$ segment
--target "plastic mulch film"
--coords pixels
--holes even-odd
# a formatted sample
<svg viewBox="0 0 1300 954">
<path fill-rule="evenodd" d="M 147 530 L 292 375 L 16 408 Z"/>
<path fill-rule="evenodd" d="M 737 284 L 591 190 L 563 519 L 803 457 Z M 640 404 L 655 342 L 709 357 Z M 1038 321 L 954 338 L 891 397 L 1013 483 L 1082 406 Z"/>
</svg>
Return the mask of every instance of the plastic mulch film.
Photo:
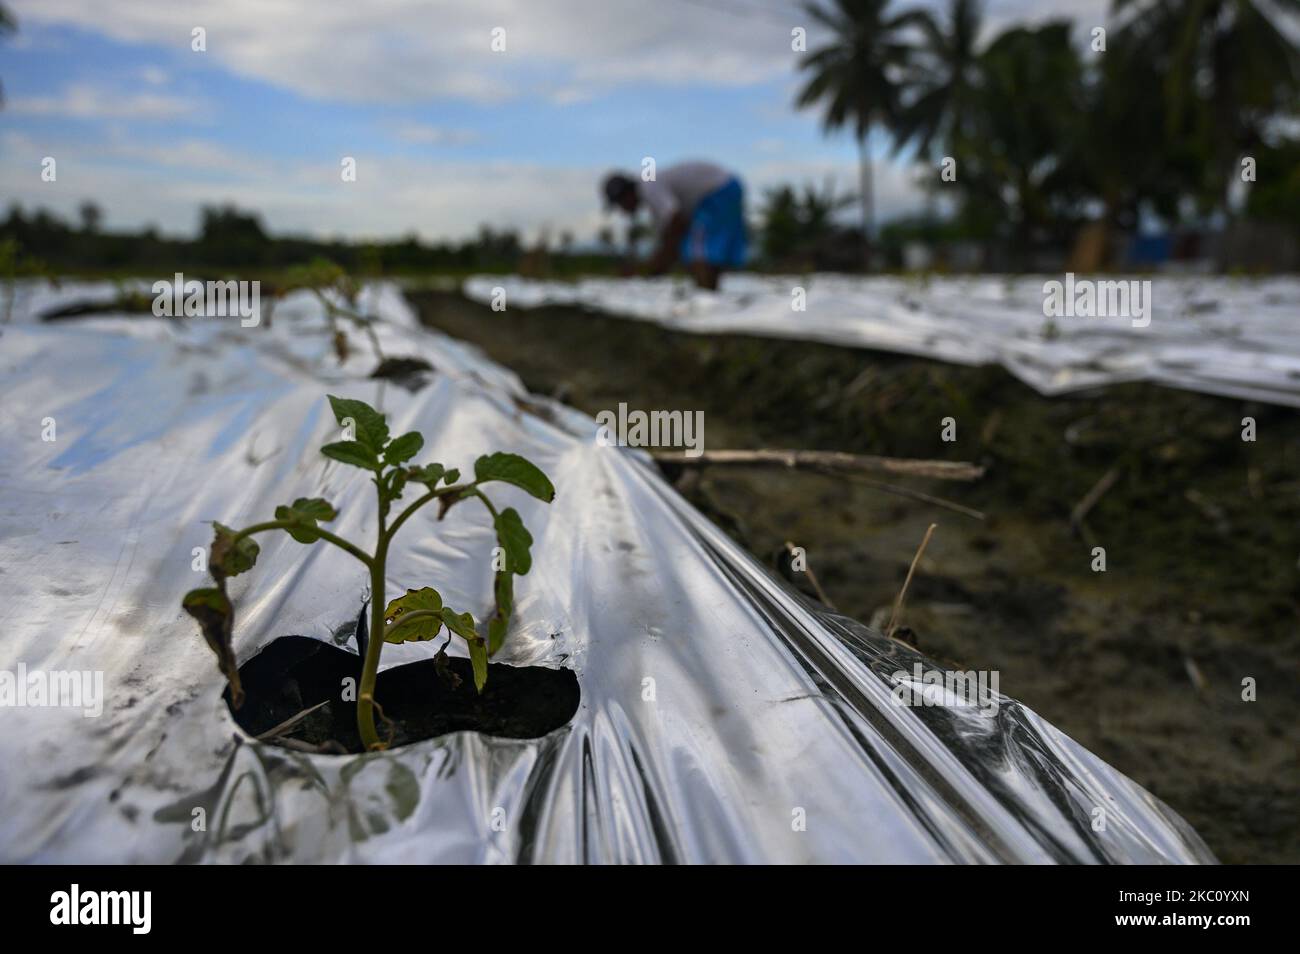
<svg viewBox="0 0 1300 954">
<path fill-rule="evenodd" d="M 1213 862 L 1201 840 L 1162 803 L 1010 698 L 993 693 L 978 705 L 939 693 L 930 706 L 897 704 L 935 664 L 850 620 L 819 611 L 774 578 L 678 496 L 638 453 L 597 444 L 594 422 L 559 404 L 525 393 L 515 377 L 460 342 L 421 330 L 396 288 L 372 285 L 363 294 L 386 355 L 423 355 L 435 368 L 420 388 L 370 380 L 375 359 L 362 339 L 340 366 L 318 304 L 304 293 L 276 307 L 272 327 L 242 328 L 237 320 L 115 315 L 45 324 L 32 317 L 47 295 L 38 289 L 0 332 L 0 671 L 99 674 L 102 710 L 10 705 L 0 713 L 0 861 L 22 862 Z M 376 513 L 366 477 L 321 457 L 317 447 L 335 432 L 325 392 L 364 398 L 387 412 L 395 433 L 418 428 L 427 438 L 422 458 L 462 467 L 492 449 L 524 453 L 552 477 L 559 494 L 549 507 L 508 486 L 497 503 L 518 508 L 535 538 L 533 571 L 518 581 L 514 621 L 498 662 L 574 669 L 582 695 L 572 722 L 540 739 L 514 740 L 461 732 L 367 756 L 316 756 L 257 743 L 233 723 L 215 660 L 178 603 L 202 579 L 191 554 L 210 540 L 209 520 L 244 526 L 298 496 L 326 495 L 341 512 L 332 528 L 357 540 L 371 537 Z M 239 611 L 234 641 L 241 663 L 280 635 L 299 634 L 347 647 L 367 581 L 344 553 L 266 534 L 257 571 L 231 580 Z M 443 524 L 405 531 L 391 556 L 387 598 L 428 583 L 481 619 L 493 604 L 483 564 L 493 544 L 491 528 L 465 508 L 452 508 Z M 387 646 L 384 669 L 433 655 L 434 643 Z"/>
<path fill-rule="evenodd" d="M 1091 279 L 1095 302 L 1104 299 L 1106 311 L 1122 310 L 1127 299 L 1127 316 L 1046 318 L 1044 285 L 1063 276 L 894 278 L 823 275 L 779 277 L 737 274 L 725 276 L 719 292 L 699 291 L 678 279 L 592 279 L 569 283 L 487 275 L 468 279 L 463 289 L 470 298 L 490 302 L 494 287 L 504 289 L 509 307 L 533 307 L 546 304 L 580 306 L 659 323 L 679 331 L 760 335 L 911 354 L 966 365 L 999 364 L 1043 395 L 1055 395 L 1118 382 L 1141 380 L 1202 392 L 1300 407 L 1300 282 L 1294 278 L 1250 279 L 1191 276 L 1149 278 L 1114 276 Z M 1149 282 L 1149 288 L 1130 286 L 1132 281 Z M 802 289 L 803 301 L 795 302 L 794 289 Z"/>
</svg>

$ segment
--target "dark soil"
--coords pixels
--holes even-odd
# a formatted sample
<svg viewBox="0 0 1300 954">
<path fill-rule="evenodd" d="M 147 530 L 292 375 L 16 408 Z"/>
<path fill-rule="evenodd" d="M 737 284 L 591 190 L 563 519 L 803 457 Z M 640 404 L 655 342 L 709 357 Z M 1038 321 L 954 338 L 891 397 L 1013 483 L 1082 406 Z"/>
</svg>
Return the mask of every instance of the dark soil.
<svg viewBox="0 0 1300 954">
<path fill-rule="evenodd" d="M 1300 458 L 1300 415 L 1292 410 L 1132 383 L 1072 397 L 1043 398 L 999 368 L 965 368 L 915 358 L 803 342 L 676 333 L 642 322 L 560 308 L 494 312 L 451 292 L 424 291 L 410 295 L 428 325 L 475 344 L 518 373 L 532 391 L 553 395 L 588 413 L 617 408 L 703 410 L 707 448 L 818 448 L 861 453 L 977 461 L 988 465 L 988 475 L 974 485 L 911 480 L 906 485 L 984 511 L 984 522 L 845 480 L 774 469 L 718 469 L 683 475 L 679 486 L 692 502 L 770 566 L 787 540 L 801 546 L 831 601 L 842 611 L 867 622 L 887 614 L 928 524 L 939 524 L 910 588 L 903 619 L 922 651 L 961 668 L 998 670 L 1003 689 L 1180 811 L 1225 862 L 1300 862 Z M 1112 467 L 1119 475 L 1076 532 L 1070 511 Z M 1241 418 L 1256 418 L 1258 441 L 1241 441 Z M 956 418 L 957 442 L 942 442 L 940 421 Z M 1106 572 L 1092 571 L 1092 547 L 1106 548 Z M 1255 681 L 1258 702 L 1242 700 L 1246 679 Z"/>
<path fill-rule="evenodd" d="M 385 716 L 392 721 L 392 747 L 465 730 L 509 738 L 536 738 L 567 724 L 579 705 L 579 685 L 572 670 L 490 664 L 488 680 L 481 696 L 475 691 L 470 664 L 466 659 L 448 658 L 446 672 L 440 672 L 433 659 L 382 670 L 376 678 L 376 698 L 382 702 Z M 327 703 L 286 732 L 265 741 L 297 748 L 313 747 L 323 752 L 356 753 L 364 751 L 356 726 L 356 703 L 342 699 L 346 679 L 360 680 L 360 658 L 355 653 L 308 637 L 288 636 L 276 640 L 239 668 L 246 699 L 240 708 L 231 710 L 236 721 L 249 735 L 260 736 L 320 702 Z M 381 719 L 378 727 L 382 737 L 387 730 Z"/>
<path fill-rule="evenodd" d="M 91 317 L 107 313 L 152 314 L 154 295 L 142 292 L 123 292 L 111 301 L 81 301 L 73 302 L 45 312 L 38 317 L 41 322 L 51 322 Z"/>
<path fill-rule="evenodd" d="M 370 376 L 371 378 L 393 380 L 414 390 L 422 383 L 425 377 L 433 371 L 432 365 L 426 360 L 419 357 L 402 356 L 400 357 L 387 357 L 380 361 Z"/>
</svg>

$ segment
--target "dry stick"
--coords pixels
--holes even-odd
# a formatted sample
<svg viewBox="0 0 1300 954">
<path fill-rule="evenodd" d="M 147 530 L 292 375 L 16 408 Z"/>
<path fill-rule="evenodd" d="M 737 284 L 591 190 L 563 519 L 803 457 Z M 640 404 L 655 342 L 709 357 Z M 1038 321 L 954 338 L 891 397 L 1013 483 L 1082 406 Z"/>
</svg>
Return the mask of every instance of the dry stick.
<svg viewBox="0 0 1300 954">
<path fill-rule="evenodd" d="M 1199 667 L 1195 661 L 1191 656 L 1184 654 L 1183 659 L 1184 666 L 1188 676 L 1195 690 L 1199 693 L 1204 693 L 1207 687 L 1206 681 Z"/>
<path fill-rule="evenodd" d="M 806 467 L 811 470 L 836 476 L 844 476 L 877 490 L 947 509 L 981 521 L 985 520 L 985 513 L 949 500 L 900 486 L 863 477 L 862 471 L 875 465 L 869 464 L 857 470 L 818 466 L 806 462 L 806 455 L 832 452 L 782 451 L 722 451 L 706 453 L 692 459 L 676 453 L 654 452 L 651 457 L 660 462 L 697 467 L 714 463 L 741 465 L 754 465 L 777 464 L 790 467 Z M 971 464 L 936 461 L 918 461 L 903 459 L 860 457 L 844 454 L 835 454 L 841 457 L 864 461 L 892 461 L 894 465 L 930 465 L 938 465 L 945 468 L 969 468 L 971 476 L 952 476 L 961 471 L 949 471 L 945 477 L 931 471 L 914 470 L 916 475 L 961 480 L 973 480 L 983 473 L 983 469 Z M 772 455 L 795 455 L 796 459 L 792 464 L 787 458 L 773 459 Z M 720 461 L 716 456 L 721 454 L 728 456 Z M 768 456 L 758 459 L 755 454 Z"/>
<path fill-rule="evenodd" d="M 318 745 L 291 738 L 282 738 L 277 740 L 276 744 L 282 747 L 311 754 L 349 754 L 348 750 L 335 740 L 327 740 Z"/>
<path fill-rule="evenodd" d="M 903 585 L 896 599 L 885 635 L 892 639 L 907 591 L 917 565 L 934 531 L 938 525 L 931 523 L 912 561 Z"/>
<path fill-rule="evenodd" d="M 274 727 L 256 736 L 256 740 L 263 741 L 269 740 L 286 732 L 308 716 L 329 703 L 328 699 L 308 709 L 302 711 Z"/>
<path fill-rule="evenodd" d="M 1253 499 L 1258 500 L 1262 498 L 1260 473 L 1258 469 L 1254 467 L 1247 468 L 1247 486 L 1250 494 Z"/>
<path fill-rule="evenodd" d="M 805 553 L 805 563 L 804 572 L 812 585 L 820 601 L 831 610 L 836 611 L 838 610 L 823 590 L 816 576 L 811 567 L 807 562 Z M 794 544 L 790 541 L 786 541 L 785 545 L 788 553 L 793 554 L 796 548 Z"/>
<path fill-rule="evenodd" d="M 1086 516 L 1106 492 L 1112 487 L 1119 477 L 1120 471 L 1119 466 L 1114 466 L 1106 472 L 1079 502 L 1072 511 L 1070 517 L 1071 527 L 1085 537 L 1088 543 L 1094 543 L 1095 539 L 1084 523 Z"/>
<path fill-rule="evenodd" d="M 924 477 L 943 480 L 972 481 L 984 476 L 985 468 L 971 463 L 849 454 L 835 451 L 772 449 L 753 450 L 721 450 L 704 452 L 694 457 L 688 457 L 683 453 L 659 451 L 653 454 L 655 459 L 683 466 L 741 465 L 771 465 L 814 470 L 839 475 L 853 475 L 875 473 Z"/>
<path fill-rule="evenodd" d="M 1200 510 L 1204 516 L 1215 524 L 1215 529 L 1221 534 L 1225 535 L 1231 532 L 1231 527 L 1223 508 L 1195 489 L 1187 489 L 1184 495 L 1186 499 Z"/>
<path fill-rule="evenodd" d="M 282 747 L 311 754 L 320 754 L 321 749 L 318 745 L 291 738 L 287 738 L 278 740 L 278 744 Z"/>
<path fill-rule="evenodd" d="M 862 477 L 853 477 L 856 481 L 878 490 L 937 506 L 982 521 L 986 520 L 985 513 L 949 500 L 906 488 Z"/>
</svg>

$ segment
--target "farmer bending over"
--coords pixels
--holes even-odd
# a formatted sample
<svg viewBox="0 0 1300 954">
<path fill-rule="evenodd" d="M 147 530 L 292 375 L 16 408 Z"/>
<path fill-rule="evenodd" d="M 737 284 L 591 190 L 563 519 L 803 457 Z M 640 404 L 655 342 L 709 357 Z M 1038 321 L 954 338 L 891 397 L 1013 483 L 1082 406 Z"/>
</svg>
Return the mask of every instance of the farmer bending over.
<svg viewBox="0 0 1300 954">
<path fill-rule="evenodd" d="M 659 170 L 655 180 L 644 181 L 622 173 L 611 173 L 603 181 L 603 192 L 608 206 L 617 206 L 632 217 L 643 203 L 650 209 L 657 237 L 656 249 L 643 270 L 650 275 L 665 274 L 679 258 L 685 263 L 698 287 L 716 290 L 721 269 L 742 267 L 746 257 L 747 242 L 743 208 L 743 189 L 739 178 L 727 170 L 702 160 L 681 163 Z"/>
</svg>

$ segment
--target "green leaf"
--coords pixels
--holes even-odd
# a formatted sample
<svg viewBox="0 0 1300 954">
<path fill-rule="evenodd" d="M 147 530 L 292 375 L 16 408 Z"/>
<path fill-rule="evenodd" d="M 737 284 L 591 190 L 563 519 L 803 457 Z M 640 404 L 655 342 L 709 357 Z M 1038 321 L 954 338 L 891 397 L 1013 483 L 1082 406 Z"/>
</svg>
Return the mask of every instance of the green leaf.
<svg viewBox="0 0 1300 954">
<path fill-rule="evenodd" d="M 368 448 L 377 456 L 383 449 L 389 438 L 389 432 L 385 417 L 369 405 L 359 400 L 341 398 L 330 395 L 329 400 L 337 421 L 342 426 L 346 426 L 344 421 L 351 419 L 355 424 L 355 440 Z"/>
<path fill-rule="evenodd" d="M 434 638 L 443 626 L 440 616 L 426 616 L 403 624 L 402 617 L 419 609 L 439 613 L 443 610 L 441 595 L 430 587 L 424 587 L 419 590 L 408 589 L 406 594 L 391 601 L 385 609 L 384 618 L 388 624 L 383 637 L 385 642 L 398 643 L 409 641 L 424 641 Z"/>
<path fill-rule="evenodd" d="M 506 482 L 521 488 L 533 496 L 545 502 L 553 500 L 555 493 L 554 487 L 544 473 L 529 461 L 519 455 L 504 453 L 493 453 L 479 458 L 475 463 L 475 478 L 480 483 L 494 480 Z"/>
<path fill-rule="evenodd" d="M 321 498 L 299 498 L 290 506 L 278 506 L 275 511 L 275 519 L 292 523 L 286 530 L 292 538 L 301 543 L 308 544 L 316 542 L 320 538 L 316 521 L 331 521 L 337 516 L 337 512 L 328 502 Z"/>
<path fill-rule="evenodd" d="M 409 468 L 407 472 L 410 480 L 426 485 L 429 490 L 434 490 L 446 473 L 442 464 L 434 463 L 418 467 Z"/>
<path fill-rule="evenodd" d="M 250 537 L 236 538 L 235 530 L 214 521 L 214 536 L 209 555 L 209 568 L 214 578 L 221 579 L 238 575 L 253 567 L 260 551 L 258 544 Z"/>
<path fill-rule="evenodd" d="M 502 571 L 496 574 L 494 582 L 494 595 L 497 607 L 504 617 L 508 618 L 513 608 L 513 575 L 508 571 Z"/>
<path fill-rule="evenodd" d="M 210 648 L 217 655 L 220 669 L 226 677 L 230 687 L 232 703 L 236 709 L 242 705 L 244 697 L 237 665 L 231 644 L 231 634 L 233 627 L 233 608 L 224 590 L 219 588 L 201 588 L 187 592 L 182 602 L 183 609 L 198 621 L 203 635 Z"/>
<path fill-rule="evenodd" d="M 494 655 L 500 648 L 503 643 L 507 633 L 509 622 L 508 618 L 503 618 L 497 613 L 490 618 L 488 628 L 488 650 L 490 655 Z"/>
<path fill-rule="evenodd" d="M 494 595 L 496 606 L 488 625 L 488 646 L 489 654 L 494 654 L 502 645 L 506 636 L 513 607 L 513 575 L 508 569 L 496 573 L 494 580 Z"/>
<path fill-rule="evenodd" d="M 408 480 L 408 473 L 404 470 L 399 469 L 391 472 L 389 478 L 387 497 L 394 500 L 401 497 Z"/>
<path fill-rule="evenodd" d="M 369 470 L 377 470 L 379 466 L 379 461 L 374 451 L 357 441 L 343 441 L 324 445 L 321 449 L 321 454 L 349 465 Z"/>
<path fill-rule="evenodd" d="M 481 637 L 476 637 L 468 642 L 469 653 L 472 665 L 476 690 L 481 694 L 488 678 L 488 651 Z"/>
<path fill-rule="evenodd" d="M 460 480 L 460 473 L 458 469 L 447 470 L 444 478 L 447 485 L 454 485 Z"/>
<path fill-rule="evenodd" d="M 441 611 L 442 620 L 450 631 L 460 636 L 468 641 L 479 638 L 477 633 L 472 615 L 468 613 L 457 613 L 449 607 L 444 606 Z"/>
<path fill-rule="evenodd" d="M 520 516 L 513 508 L 507 508 L 498 514 L 494 522 L 498 542 L 505 552 L 506 560 L 506 568 L 509 572 L 521 575 L 527 574 L 531 567 L 530 548 L 534 540 L 524 525 Z"/>
<path fill-rule="evenodd" d="M 410 432 L 393 439 L 384 450 L 383 456 L 386 463 L 390 465 L 396 465 L 412 458 L 422 449 L 424 441 L 422 435 L 417 432 Z"/>
<path fill-rule="evenodd" d="M 481 636 L 476 631 L 474 621 L 470 613 L 457 613 L 449 607 L 442 607 L 441 616 L 449 630 L 465 639 L 468 647 L 474 675 L 476 690 L 481 693 L 487 679 L 488 651 Z"/>
<path fill-rule="evenodd" d="M 337 512 L 330 503 L 322 498 L 297 498 L 291 508 L 296 512 L 314 520 L 330 522 L 337 516 Z"/>
</svg>

